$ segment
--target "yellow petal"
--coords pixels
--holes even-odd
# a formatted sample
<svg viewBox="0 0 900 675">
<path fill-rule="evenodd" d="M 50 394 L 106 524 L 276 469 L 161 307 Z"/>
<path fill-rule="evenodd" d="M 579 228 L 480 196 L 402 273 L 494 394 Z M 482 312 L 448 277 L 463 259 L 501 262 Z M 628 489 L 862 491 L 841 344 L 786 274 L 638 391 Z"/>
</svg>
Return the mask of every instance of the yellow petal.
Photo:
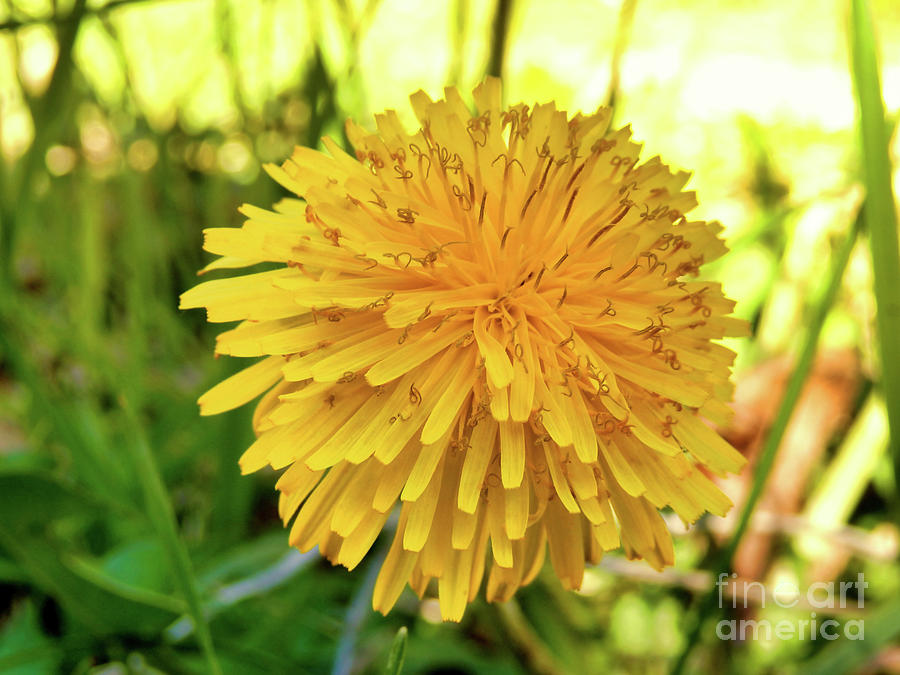
<svg viewBox="0 0 900 675">
<path fill-rule="evenodd" d="M 598 445 L 596 433 L 591 416 L 586 407 L 580 388 L 573 384 L 570 389 L 572 396 L 559 399 L 567 404 L 565 410 L 572 432 L 572 441 L 578 458 L 583 462 L 592 462 L 597 459 Z"/>
<path fill-rule="evenodd" d="M 524 477 L 525 465 L 525 448 L 524 427 L 520 422 L 504 421 L 499 423 L 500 438 L 501 474 L 503 486 L 507 488 L 514 488 L 520 486 Z"/>
<path fill-rule="evenodd" d="M 499 78 L 493 77 L 487 77 L 484 81 L 477 85 L 473 92 L 473 96 L 479 111 L 483 113 L 487 111 L 499 111 L 501 106 L 501 82 Z"/>
<path fill-rule="evenodd" d="M 489 492 L 488 501 L 486 505 L 487 521 L 490 532 L 492 554 L 496 563 L 502 567 L 510 568 L 514 566 L 513 549 L 512 544 L 506 532 L 505 513 L 503 494 L 503 488 L 490 488 Z"/>
<path fill-rule="evenodd" d="M 478 518 L 476 514 L 463 511 L 457 507 L 453 511 L 452 534 L 451 542 L 454 549 L 462 549 L 469 548 L 472 544 L 478 522 Z"/>
<path fill-rule="evenodd" d="M 694 415 L 687 413 L 677 415 L 678 423 L 672 427 L 673 435 L 690 453 L 714 472 L 721 474 L 725 472 L 737 473 L 746 463 L 746 458 L 737 451 L 726 441 Z"/>
<path fill-rule="evenodd" d="M 181 294 L 179 308 L 184 309 L 206 307 L 209 322 L 223 322 L 250 319 L 257 320 L 280 319 L 301 313 L 292 293 L 276 287 L 275 283 L 296 277 L 299 273 L 295 270 L 288 268 L 204 282 Z"/>
<path fill-rule="evenodd" d="M 334 468 L 327 473 L 325 477 L 316 487 L 306 502 L 301 508 L 296 518 L 289 537 L 289 543 L 305 552 L 317 545 L 322 538 L 330 532 L 330 520 L 328 516 L 352 476 L 352 472 L 348 471 L 346 464 Z"/>
<path fill-rule="evenodd" d="M 369 550 L 382 529 L 390 514 L 369 510 L 354 531 L 344 539 L 336 561 L 349 569 L 355 568 Z"/>
<path fill-rule="evenodd" d="M 485 593 L 486 599 L 490 602 L 505 602 L 511 599 L 516 590 L 520 587 L 522 576 L 524 570 L 521 565 L 517 565 L 510 567 L 504 567 L 494 563 L 491 568 Z M 521 542 L 515 542 L 514 546 L 517 554 L 521 555 L 521 546 L 517 545 Z"/>
<path fill-rule="evenodd" d="M 557 500 L 551 500 L 548 505 L 546 512 L 546 529 L 551 563 L 563 586 L 568 589 L 580 589 L 583 580 L 584 566 L 584 559 L 583 538 L 578 518 L 564 509 Z"/>
<path fill-rule="evenodd" d="M 450 439 L 450 434 L 448 429 L 442 437 L 432 444 L 423 445 L 405 486 L 401 494 L 401 500 L 406 501 L 416 501 L 422 494 L 430 482 L 439 462 L 444 455 Z"/>
<path fill-rule="evenodd" d="M 383 468 L 376 462 L 370 461 L 356 468 L 352 479 L 344 490 L 332 513 L 330 526 L 333 531 L 342 537 L 348 537 L 372 510 L 371 505 Z"/>
<path fill-rule="evenodd" d="M 504 497 L 507 536 L 512 540 L 519 540 L 525 536 L 529 513 L 529 488 L 527 482 L 522 482 L 518 487 L 504 490 Z"/>
<path fill-rule="evenodd" d="M 488 381 L 488 387 L 491 393 L 490 406 L 492 417 L 500 423 L 509 419 L 509 387 L 495 389 L 490 381 Z"/>
<path fill-rule="evenodd" d="M 423 427 L 421 434 L 421 443 L 426 444 L 433 443 L 451 427 L 471 392 L 474 375 L 472 368 L 474 364 L 472 349 L 467 349 L 460 357 L 459 364 L 452 374 L 450 379 Z"/>
<path fill-rule="evenodd" d="M 403 538 L 403 546 L 406 550 L 415 551 L 421 551 L 430 533 L 439 497 L 442 478 L 442 471 L 439 467 L 434 473 L 426 489 L 416 501 L 408 502 L 404 508 L 408 510 L 409 516 Z"/>
<path fill-rule="evenodd" d="M 566 510 L 571 513 L 578 513 L 580 509 L 573 496 L 570 488 L 568 480 L 562 469 L 558 456 L 559 449 L 551 444 L 545 442 L 544 450 L 547 463 L 555 491 L 561 502 Z"/>
<path fill-rule="evenodd" d="M 448 572 L 440 578 L 438 587 L 439 603 L 442 619 L 449 621 L 461 621 L 466 607 L 471 576 L 474 552 L 472 548 L 465 549 L 451 551 L 447 563 Z"/>
<path fill-rule="evenodd" d="M 466 513 L 474 514 L 480 497 L 485 475 L 494 453 L 498 427 L 497 423 L 489 418 L 482 418 L 472 432 L 469 446 L 466 451 L 460 480 L 457 506 Z"/>
<path fill-rule="evenodd" d="M 594 472 L 599 468 L 594 463 L 588 464 L 582 462 L 576 457 L 569 456 L 565 466 L 570 485 L 579 499 L 588 499 L 597 496 L 598 492 L 598 482 Z"/>
<path fill-rule="evenodd" d="M 540 418 L 543 425 L 551 437 L 559 446 L 564 447 L 572 445 L 572 435 L 561 400 L 562 396 L 557 385 L 551 383 L 549 387 L 545 384 L 544 378 L 537 378 L 536 382 L 537 388 L 536 392 L 541 405 Z"/>
<path fill-rule="evenodd" d="M 377 486 L 372 505 L 375 510 L 384 513 L 389 512 L 398 499 L 409 475 L 419 455 L 419 444 L 411 441 L 389 465 L 389 470 L 385 471 Z"/>
<path fill-rule="evenodd" d="M 531 415 L 535 389 L 535 375 L 527 371 L 524 363 L 520 360 L 516 360 L 513 365 L 514 375 L 510 387 L 509 403 L 510 417 L 517 422 L 526 422 Z"/>
<path fill-rule="evenodd" d="M 373 609 L 385 615 L 392 608 L 407 582 L 419 556 L 418 552 L 409 551 L 404 548 L 402 544 L 407 516 L 407 509 L 403 509 L 401 514 L 396 533 L 391 547 L 378 575 L 373 593 L 372 603 Z"/>
<path fill-rule="evenodd" d="M 474 320 L 474 333 L 479 350 L 485 362 L 485 367 L 488 377 L 495 388 L 500 389 L 507 387 L 512 381 L 514 376 L 513 367 L 505 348 L 487 331 L 487 312 L 484 307 L 479 307 Z"/>
<path fill-rule="evenodd" d="M 464 325 L 451 325 L 442 327 L 437 333 L 431 332 L 416 340 L 408 340 L 396 348 L 393 353 L 372 366 L 366 374 L 367 381 L 374 387 L 388 382 L 401 376 L 451 345 L 466 333 L 467 329 Z"/>
<path fill-rule="evenodd" d="M 634 471 L 629 458 L 625 456 L 615 441 L 611 439 L 601 444 L 603 458 L 601 462 L 608 477 L 606 482 L 615 481 L 627 493 L 633 497 L 637 497 L 645 493 L 646 488 Z"/>
<path fill-rule="evenodd" d="M 265 359 L 239 372 L 216 385 L 200 397 L 198 401 L 201 415 L 212 415 L 239 407 L 256 397 L 274 385 L 281 378 L 281 369 L 284 364 L 284 358 L 274 356 Z"/>
</svg>

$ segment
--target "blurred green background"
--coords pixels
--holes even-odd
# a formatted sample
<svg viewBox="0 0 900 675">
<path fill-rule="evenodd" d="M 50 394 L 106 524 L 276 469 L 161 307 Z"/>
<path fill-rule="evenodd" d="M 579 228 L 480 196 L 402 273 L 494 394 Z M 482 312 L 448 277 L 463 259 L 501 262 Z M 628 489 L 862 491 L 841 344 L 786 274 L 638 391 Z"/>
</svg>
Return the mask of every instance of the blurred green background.
<svg viewBox="0 0 900 675">
<path fill-rule="evenodd" d="M 900 672 L 900 577 L 897 490 L 889 451 L 888 414 L 898 403 L 882 389 L 876 305 L 893 301 L 883 282 L 875 298 L 869 224 L 852 244 L 865 180 L 874 204 L 873 177 L 859 138 L 848 34 L 866 29 L 851 21 L 849 3 L 835 0 L 559 0 L 265 0 L 1 0 L 0 5 L 0 611 L 0 673 L 195 673 L 328 673 L 382 672 L 398 628 L 407 626 L 406 673 L 663 673 L 684 657 L 688 672 Z M 282 191 L 259 170 L 262 162 L 281 162 L 296 144 L 316 146 L 326 133 L 342 140 L 346 116 L 369 125 L 373 113 L 392 106 L 412 126 L 406 96 L 420 88 L 437 97 L 447 83 L 469 92 L 488 70 L 503 74 L 506 103 L 552 99 L 572 111 L 614 101 L 617 125 L 629 123 L 650 156 L 693 171 L 700 217 L 722 221 L 732 251 L 705 274 L 722 280 L 755 337 L 730 343 L 738 352 L 735 424 L 722 432 L 757 464 L 722 485 L 739 506 L 729 520 L 705 519 L 688 533 L 673 517 L 677 565 L 662 574 L 613 554 L 588 572 L 581 593 L 564 593 L 549 572 L 504 606 L 475 602 L 460 625 L 440 623 L 435 601 L 405 592 L 388 618 L 371 613 L 370 594 L 386 535 L 354 573 L 289 549 L 277 515 L 272 475 L 240 476 L 236 460 L 251 441 L 250 409 L 199 419 L 195 398 L 241 364 L 211 357 L 215 331 L 199 312 L 177 312 L 177 298 L 210 258 L 201 251 L 201 229 L 240 224 L 239 204 L 270 205 Z M 739 579 L 806 589 L 815 582 L 867 578 L 865 608 L 816 610 L 823 618 L 866 620 L 865 640 L 716 639 L 719 619 L 809 620 L 809 604 L 790 609 L 754 602 L 739 610 L 698 605 L 731 545 L 737 548 L 730 565 Z M 900 107 L 900 2 L 872 1 L 888 120 Z M 733 537 L 740 505 L 755 483 L 763 491 L 749 529 Z M 777 456 L 766 484 L 767 444 Z M 808 374 L 798 364 L 818 346 Z M 845 272 L 837 252 L 852 245 Z M 881 168 L 882 187 L 900 179 Z M 894 208 L 881 190 L 882 214 Z"/>
</svg>

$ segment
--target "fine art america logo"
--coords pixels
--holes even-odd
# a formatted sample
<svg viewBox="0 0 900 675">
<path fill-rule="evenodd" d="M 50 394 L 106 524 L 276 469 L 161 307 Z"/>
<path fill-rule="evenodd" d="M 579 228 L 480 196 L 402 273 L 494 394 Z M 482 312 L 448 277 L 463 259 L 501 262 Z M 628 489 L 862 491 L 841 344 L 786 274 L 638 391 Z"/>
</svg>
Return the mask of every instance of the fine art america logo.
<svg viewBox="0 0 900 675">
<path fill-rule="evenodd" d="M 865 589 L 869 586 L 861 572 L 855 582 L 817 582 L 809 586 L 805 593 L 796 585 L 790 582 L 779 583 L 771 592 L 761 582 L 744 582 L 740 587 L 734 579 L 737 575 L 721 573 L 717 580 L 719 608 L 746 609 L 750 607 L 766 608 L 772 602 L 779 608 L 809 609 L 808 617 L 797 620 L 743 619 L 728 619 L 719 621 L 716 627 L 716 636 L 722 640 L 775 639 L 784 640 L 834 640 L 841 636 L 851 640 L 864 640 L 864 620 L 855 618 L 839 621 L 829 616 L 840 613 L 850 613 L 855 609 L 862 610 L 865 602 Z"/>
</svg>

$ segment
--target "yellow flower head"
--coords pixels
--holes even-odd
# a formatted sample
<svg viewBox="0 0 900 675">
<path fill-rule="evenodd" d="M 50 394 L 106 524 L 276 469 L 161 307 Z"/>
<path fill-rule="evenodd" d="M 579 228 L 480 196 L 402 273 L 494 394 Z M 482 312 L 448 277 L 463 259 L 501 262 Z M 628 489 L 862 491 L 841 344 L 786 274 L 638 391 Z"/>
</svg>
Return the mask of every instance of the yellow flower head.
<svg viewBox="0 0 900 675">
<path fill-rule="evenodd" d="M 479 114 L 473 116 L 453 87 L 436 103 L 420 90 L 410 98 L 422 128 L 407 134 L 393 110 L 376 116 L 376 135 L 347 122 L 355 158 L 325 138 L 329 155 L 303 147 L 270 175 L 301 199 L 283 199 L 272 212 L 246 205 L 244 227 L 206 229 L 205 249 L 221 256 L 210 268 L 242 267 L 266 261 L 281 264 L 274 270 L 203 283 L 182 295 L 182 308 L 205 307 L 212 322 L 242 321 L 217 339 L 218 354 L 265 358 L 213 388 L 199 400 L 203 415 L 238 407 L 266 390 L 253 419 L 258 438 L 241 459 L 243 472 L 287 468 L 278 481 L 280 515 L 291 527 L 290 543 L 304 551 L 316 547 L 331 561 L 352 568 L 362 560 L 399 502 L 399 522 L 374 591 L 373 607 L 387 613 L 407 583 L 419 594 L 436 578 L 442 616 L 457 621 L 480 588 L 490 541 L 489 600 L 506 600 L 538 573 L 548 548 L 552 565 L 565 588 L 579 588 L 586 564 L 621 546 L 629 558 L 644 558 L 656 569 L 673 563 L 672 541 L 658 509 L 669 506 L 687 523 L 708 511 L 722 516 L 732 505 L 705 474 L 740 470 L 745 460 L 703 421 L 726 422 L 732 352 L 712 340 L 746 331 L 716 283 L 692 280 L 700 266 L 725 252 L 717 224 L 688 220 L 695 194 L 681 191 L 689 175 L 671 172 L 656 156 L 641 165 L 629 129 L 609 130 L 610 110 L 569 117 L 552 103 L 501 109 L 500 82 L 490 78 L 473 91 Z"/>
</svg>

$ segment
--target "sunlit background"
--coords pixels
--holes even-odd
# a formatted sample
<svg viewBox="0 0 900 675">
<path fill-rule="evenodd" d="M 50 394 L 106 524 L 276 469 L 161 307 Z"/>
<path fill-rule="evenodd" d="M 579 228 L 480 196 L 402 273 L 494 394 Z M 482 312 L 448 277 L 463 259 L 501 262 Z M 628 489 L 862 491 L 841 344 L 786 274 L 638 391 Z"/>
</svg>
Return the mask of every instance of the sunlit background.
<svg viewBox="0 0 900 675">
<path fill-rule="evenodd" d="M 178 313 L 177 298 L 209 259 L 200 249 L 203 227 L 239 225 L 238 204 L 271 204 L 281 193 L 260 166 L 285 159 L 295 144 L 316 145 L 323 134 L 342 140 L 347 116 L 370 125 L 373 113 L 392 107 L 412 126 L 407 96 L 419 88 L 436 97 L 450 83 L 467 95 L 492 65 L 503 73 L 506 103 L 555 100 L 562 109 L 589 111 L 613 101 L 616 125 L 630 124 L 644 154 L 694 172 L 688 188 L 699 191 L 698 217 L 721 221 L 732 252 L 704 273 L 723 282 L 755 337 L 728 342 L 738 352 L 735 424 L 722 432 L 751 459 L 759 455 L 835 252 L 861 204 L 857 118 L 848 50 L 848 3 L 837 0 L 559 0 L 309 0 L 111 0 L 5 0 L 0 3 L 0 271 L 0 673 L 205 672 L 181 587 L 144 500 L 147 448 L 158 465 L 179 532 L 187 544 L 218 659 L 226 672 L 381 672 L 399 626 L 410 628 L 405 673 L 664 673 L 688 645 L 687 618 L 694 596 L 711 587 L 710 555 L 735 522 L 705 519 L 689 533 L 673 518 L 677 564 L 662 575 L 613 553 L 587 574 L 581 594 L 564 593 L 549 573 L 501 608 L 475 603 L 461 625 L 441 625 L 435 601 L 406 592 L 389 618 L 371 613 L 372 560 L 352 573 L 288 550 L 269 476 L 240 477 L 236 460 L 250 441 L 249 409 L 200 420 L 194 399 L 237 365 L 212 359 L 213 331 L 198 313 Z M 867 578 L 866 608 L 834 615 L 866 619 L 866 641 L 717 640 L 714 624 L 733 610 L 708 616 L 689 658 L 703 672 L 900 672 L 900 572 L 896 502 L 884 402 L 880 389 L 872 267 L 865 237 L 857 243 L 819 341 L 818 355 L 781 446 L 755 520 L 732 564 L 742 579 L 807 588 L 812 582 Z M 900 108 L 900 2 L 873 0 L 885 103 L 891 122 Z M 784 610 L 770 604 L 740 610 L 739 618 L 809 619 L 810 606 Z M 752 468 L 723 485 L 738 505 L 752 480 Z"/>
</svg>

